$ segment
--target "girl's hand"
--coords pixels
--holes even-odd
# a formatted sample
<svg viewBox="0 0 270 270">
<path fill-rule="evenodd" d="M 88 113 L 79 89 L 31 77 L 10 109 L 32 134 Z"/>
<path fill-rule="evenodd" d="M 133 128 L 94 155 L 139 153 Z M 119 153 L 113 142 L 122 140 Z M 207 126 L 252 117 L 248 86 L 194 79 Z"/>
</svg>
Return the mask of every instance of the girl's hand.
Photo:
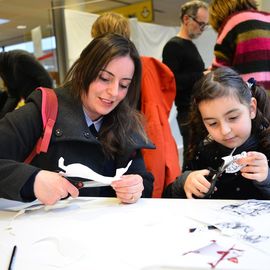
<svg viewBox="0 0 270 270">
<path fill-rule="evenodd" d="M 209 181 L 204 177 L 208 175 L 210 171 L 205 169 L 204 170 L 200 170 L 191 172 L 188 176 L 185 182 L 184 186 L 184 190 L 188 199 L 192 199 L 194 195 L 201 198 L 204 197 L 205 193 L 207 193 L 211 185 Z"/>
<path fill-rule="evenodd" d="M 142 192 L 144 188 L 143 184 L 143 180 L 141 176 L 136 174 L 132 175 L 122 175 L 121 180 L 113 181 L 111 187 L 115 190 L 117 198 L 122 202 L 125 203 L 133 203 L 137 201 L 142 195 Z"/>
<path fill-rule="evenodd" d="M 45 171 L 47 170 L 42 170 L 36 175 L 34 185 L 34 193 L 37 199 L 46 205 L 52 205 L 54 204 L 61 199 L 66 197 L 70 194 L 72 197 L 76 197 L 80 194 L 79 193 L 78 189 L 67 180 L 59 174 L 55 172 Z"/>
<path fill-rule="evenodd" d="M 247 153 L 247 156 L 237 160 L 237 163 L 241 165 L 247 165 L 241 169 L 242 175 L 244 177 L 248 179 L 255 180 L 259 182 L 265 181 L 268 175 L 268 162 L 266 157 L 263 153 L 252 151 Z"/>
</svg>

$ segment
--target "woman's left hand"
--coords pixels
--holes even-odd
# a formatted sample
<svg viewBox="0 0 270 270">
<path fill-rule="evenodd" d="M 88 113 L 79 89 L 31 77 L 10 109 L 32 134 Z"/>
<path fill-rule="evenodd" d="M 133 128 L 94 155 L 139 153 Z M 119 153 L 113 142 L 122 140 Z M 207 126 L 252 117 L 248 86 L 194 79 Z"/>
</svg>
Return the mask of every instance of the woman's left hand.
<svg viewBox="0 0 270 270">
<path fill-rule="evenodd" d="M 247 153 L 247 156 L 242 158 L 237 161 L 238 164 L 243 165 L 247 165 L 241 169 L 242 175 L 244 177 L 248 179 L 255 180 L 259 182 L 265 181 L 268 175 L 268 162 L 266 157 L 263 153 L 252 151 Z"/>
<path fill-rule="evenodd" d="M 122 175 L 121 180 L 113 181 L 111 187 L 115 190 L 117 198 L 122 202 L 125 203 L 134 203 L 142 196 L 142 192 L 144 188 L 143 184 L 143 180 L 141 176 L 136 174 L 134 174 L 129 175 Z"/>
</svg>

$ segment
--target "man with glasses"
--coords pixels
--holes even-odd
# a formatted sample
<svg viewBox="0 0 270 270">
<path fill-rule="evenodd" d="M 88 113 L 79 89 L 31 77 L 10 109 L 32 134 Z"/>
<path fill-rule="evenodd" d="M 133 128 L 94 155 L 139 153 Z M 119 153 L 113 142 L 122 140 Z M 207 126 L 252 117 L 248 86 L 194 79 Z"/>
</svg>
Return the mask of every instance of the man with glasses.
<svg viewBox="0 0 270 270">
<path fill-rule="evenodd" d="M 164 46 L 162 55 L 164 63 L 171 69 L 175 76 L 177 92 L 176 94 L 175 103 L 178 112 L 177 119 L 179 127 L 183 140 L 183 145 L 184 149 L 183 156 L 183 170 L 185 169 L 186 157 L 188 144 L 189 128 L 187 124 L 188 120 L 189 105 L 192 93 L 192 89 L 195 82 L 202 76 L 205 69 L 205 66 L 197 48 L 192 40 L 199 37 L 208 25 L 208 20 L 209 16 L 207 3 L 200 1 L 195 0 L 184 3 L 181 7 L 180 14 L 181 25 L 179 32 L 176 36 L 170 39 Z"/>
</svg>

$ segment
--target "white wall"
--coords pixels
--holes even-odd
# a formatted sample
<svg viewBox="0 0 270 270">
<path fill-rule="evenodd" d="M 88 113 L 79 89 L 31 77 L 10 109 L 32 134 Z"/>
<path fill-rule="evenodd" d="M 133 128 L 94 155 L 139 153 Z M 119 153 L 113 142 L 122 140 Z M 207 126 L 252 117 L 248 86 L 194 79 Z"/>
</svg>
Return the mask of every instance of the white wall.
<svg viewBox="0 0 270 270">
<path fill-rule="evenodd" d="M 268 0 L 257 0 L 257 1 L 259 5 L 259 9 L 263 11 L 268 11 L 269 13 L 270 9 L 270 1 Z"/>
</svg>

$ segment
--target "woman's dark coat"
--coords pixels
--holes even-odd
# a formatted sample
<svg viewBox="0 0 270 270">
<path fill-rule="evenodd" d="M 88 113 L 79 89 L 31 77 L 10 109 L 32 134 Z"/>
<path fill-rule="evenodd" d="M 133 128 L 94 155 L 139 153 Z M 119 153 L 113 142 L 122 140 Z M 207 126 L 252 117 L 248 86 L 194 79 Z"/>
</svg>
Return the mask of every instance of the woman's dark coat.
<svg viewBox="0 0 270 270">
<path fill-rule="evenodd" d="M 54 127 L 49 148 L 47 153 L 42 153 L 34 158 L 30 165 L 23 163 L 32 150 L 35 144 L 43 132 L 41 113 L 41 91 L 36 91 L 31 94 L 26 105 L 19 109 L 7 114 L 4 118 L 0 120 L 0 143 L 1 147 L 0 154 L 0 197 L 16 200 L 32 200 L 33 192 L 33 183 L 35 175 L 42 169 L 53 171 L 59 171 L 58 162 L 59 158 L 63 157 L 66 165 L 74 163 L 80 163 L 89 167 L 97 173 L 107 176 L 114 176 L 117 168 L 125 167 L 130 160 L 133 160 L 132 164 L 126 174 L 138 174 L 142 176 L 144 185 L 143 197 L 151 197 L 153 184 L 153 178 L 151 174 L 146 172 L 144 162 L 141 156 L 140 149 L 144 147 L 148 148 L 152 148 L 137 137 L 135 145 L 126 150 L 125 154 L 119 156 L 113 161 L 107 159 L 102 150 L 99 141 L 91 134 L 87 125 L 81 103 L 78 101 L 74 100 L 67 89 L 57 89 L 56 91 L 59 106 L 57 120 Z M 115 196 L 114 190 L 110 187 L 103 187 L 83 189 L 80 190 L 80 195 L 85 196 Z M 22 195 L 22 187 L 23 189 L 23 198 Z"/>
</svg>

